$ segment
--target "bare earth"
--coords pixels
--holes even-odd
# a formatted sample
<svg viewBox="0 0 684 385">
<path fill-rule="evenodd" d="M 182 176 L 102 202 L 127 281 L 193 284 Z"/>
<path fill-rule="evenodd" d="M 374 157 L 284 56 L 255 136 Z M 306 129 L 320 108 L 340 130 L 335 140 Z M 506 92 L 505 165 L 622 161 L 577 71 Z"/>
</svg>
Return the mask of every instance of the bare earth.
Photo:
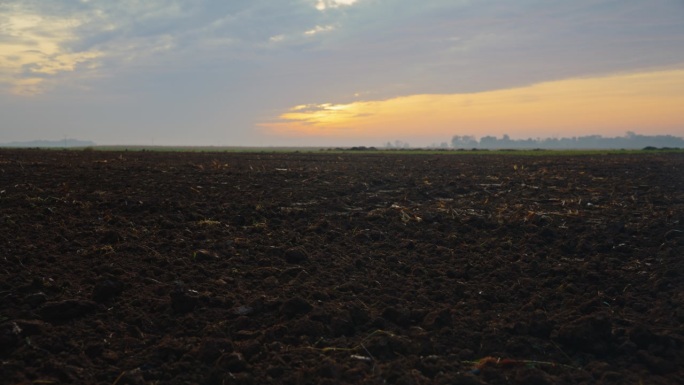
<svg viewBox="0 0 684 385">
<path fill-rule="evenodd" d="M 684 155 L 678 154 L 540 157 L 469 155 L 336 154 L 258 153 L 247 154 L 0 150 L 0 384 L 104 383 L 125 384 L 669 384 L 684 384 Z"/>
</svg>

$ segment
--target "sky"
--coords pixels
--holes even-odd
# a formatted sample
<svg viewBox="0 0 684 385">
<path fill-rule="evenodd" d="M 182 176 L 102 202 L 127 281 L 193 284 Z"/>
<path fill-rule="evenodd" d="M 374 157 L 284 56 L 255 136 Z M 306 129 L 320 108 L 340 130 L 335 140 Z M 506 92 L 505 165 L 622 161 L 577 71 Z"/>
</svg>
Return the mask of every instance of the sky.
<svg viewBox="0 0 684 385">
<path fill-rule="evenodd" d="M 254 146 L 376 146 L 399 140 L 417 147 L 449 141 L 454 135 L 497 136 L 508 134 L 511 138 L 568 137 L 585 135 L 622 136 L 631 131 L 642 135 L 684 135 L 684 0 L 250 0 L 0 0 L 0 142 L 77 138 L 103 144 Z"/>
</svg>

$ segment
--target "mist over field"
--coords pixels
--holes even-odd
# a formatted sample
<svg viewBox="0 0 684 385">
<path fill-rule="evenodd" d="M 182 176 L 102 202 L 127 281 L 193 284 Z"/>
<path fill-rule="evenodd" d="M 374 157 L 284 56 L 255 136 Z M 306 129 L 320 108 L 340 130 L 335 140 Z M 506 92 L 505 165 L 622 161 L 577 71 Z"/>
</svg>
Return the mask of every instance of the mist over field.
<svg viewBox="0 0 684 385">
<path fill-rule="evenodd" d="M 469 149 L 517 149 L 521 150 L 538 149 L 564 150 L 601 149 L 671 149 L 684 148 L 684 138 L 667 135 L 647 136 L 630 132 L 622 137 L 603 137 L 599 135 L 593 135 L 580 137 L 564 138 L 511 139 L 507 134 L 499 138 L 492 136 L 485 136 L 479 139 L 474 136 L 467 135 L 463 136 L 457 135 L 453 136 L 450 142 L 434 143 L 424 148 L 437 150 L 454 149 L 460 150 Z M 15 148 L 93 148 L 97 146 L 95 142 L 64 138 L 64 140 L 40 140 L 25 142 L 0 143 L 0 147 Z M 409 149 L 422 147 L 412 147 L 410 143 L 399 140 L 385 142 L 384 146 L 352 146 L 346 148 L 357 149 Z M 254 147 L 266 150 L 271 146 Z M 303 147 L 288 147 L 294 150 Z M 125 147 L 126 143 L 119 146 Z M 217 148 L 221 146 L 212 146 Z"/>
<path fill-rule="evenodd" d="M 651 147 L 670 148 L 684 148 L 684 138 L 667 135 L 658 135 L 654 136 L 642 135 L 631 132 L 622 137 L 603 137 L 599 135 L 594 135 L 566 138 L 511 139 L 507 134 L 499 138 L 492 136 L 484 136 L 478 140 L 471 136 L 454 136 L 451 141 L 451 147 L 460 149 L 471 148 L 504 149 L 533 149 L 537 148 L 546 149 L 639 149 Z"/>
</svg>

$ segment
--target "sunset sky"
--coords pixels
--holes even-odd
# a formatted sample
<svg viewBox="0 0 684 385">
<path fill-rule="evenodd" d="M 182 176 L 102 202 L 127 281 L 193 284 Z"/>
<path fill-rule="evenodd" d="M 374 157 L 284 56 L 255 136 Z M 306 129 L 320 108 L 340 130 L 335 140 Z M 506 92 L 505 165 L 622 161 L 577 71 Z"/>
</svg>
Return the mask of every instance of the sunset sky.
<svg viewBox="0 0 684 385">
<path fill-rule="evenodd" d="M 397 139 L 418 147 L 448 141 L 455 135 L 509 135 L 513 138 L 559 137 L 585 135 L 623 136 L 627 133 L 684 135 L 684 0 L 515 0 L 189 0 L 7 0 L 0 2 L 0 143 L 70 137 L 103 144 L 261 146 L 324 146 L 379 145 Z"/>
</svg>

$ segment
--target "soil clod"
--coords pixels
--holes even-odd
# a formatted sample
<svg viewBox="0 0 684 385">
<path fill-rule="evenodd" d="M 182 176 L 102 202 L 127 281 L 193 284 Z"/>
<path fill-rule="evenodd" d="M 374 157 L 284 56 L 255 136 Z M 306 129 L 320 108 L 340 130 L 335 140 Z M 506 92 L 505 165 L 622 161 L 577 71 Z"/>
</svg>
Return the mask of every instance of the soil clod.
<svg viewBox="0 0 684 385">
<path fill-rule="evenodd" d="M 308 254 L 300 247 L 291 248 L 286 250 L 284 254 L 285 261 L 291 264 L 297 264 L 302 263 L 308 260 L 309 258 Z"/>
<path fill-rule="evenodd" d="M 124 284 L 120 281 L 113 279 L 108 279 L 97 283 L 93 290 L 92 299 L 96 302 L 105 302 L 122 293 L 124 288 Z"/>
<path fill-rule="evenodd" d="M 307 313 L 313 309 L 313 306 L 309 302 L 304 299 L 300 297 L 295 297 L 287 300 L 282 304 L 280 310 L 286 317 L 291 318 L 295 316 L 300 315 Z"/>
<path fill-rule="evenodd" d="M 54 323 L 59 322 L 66 322 L 83 316 L 94 311 L 97 307 L 96 303 L 91 301 L 79 300 L 71 299 L 73 300 L 68 300 L 45 303 L 38 311 L 38 313 L 43 320 Z"/>
</svg>

